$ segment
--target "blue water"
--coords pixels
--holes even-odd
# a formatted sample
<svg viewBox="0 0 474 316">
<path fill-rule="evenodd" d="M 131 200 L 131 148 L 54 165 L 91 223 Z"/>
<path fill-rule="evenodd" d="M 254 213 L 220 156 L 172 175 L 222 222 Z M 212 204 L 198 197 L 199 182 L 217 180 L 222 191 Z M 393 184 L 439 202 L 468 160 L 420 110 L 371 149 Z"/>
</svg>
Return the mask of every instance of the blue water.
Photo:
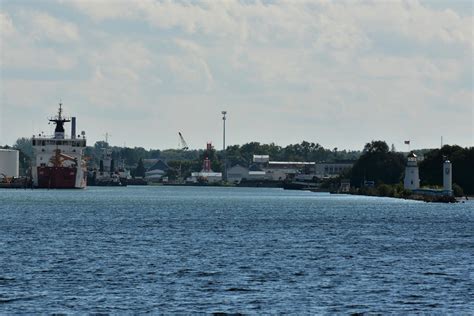
<svg viewBox="0 0 474 316">
<path fill-rule="evenodd" d="M 251 314 L 274 313 L 408 313 L 472 314 L 474 310 L 474 203 L 434 204 L 393 199 L 320 194 L 272 189 L 167 187 L 90 188 L 78 191 L 30 190 L 0 190 L 0 313 L 141 313 L 148 312 L 169 314 L 203 312 L 247 313 Z"/>
</svg>

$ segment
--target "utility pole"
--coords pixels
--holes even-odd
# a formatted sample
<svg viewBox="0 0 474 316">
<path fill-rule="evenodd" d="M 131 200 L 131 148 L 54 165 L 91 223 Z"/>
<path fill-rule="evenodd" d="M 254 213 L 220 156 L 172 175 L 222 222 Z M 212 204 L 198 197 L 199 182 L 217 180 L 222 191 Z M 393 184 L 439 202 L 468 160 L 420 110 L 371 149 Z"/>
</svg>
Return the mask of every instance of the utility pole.
<svg viewBox="0 0 474 316">
<path fill-rule="evenodd" d="M 225 141 L 225 129 L 226 117 L 227 111 L 223 111 L 221 112 L 223 116 L 222 118 L 223 120 L 223 144 L 224 162 L 223 182 L 227 182 L 227 157 Z"/>
</svg>

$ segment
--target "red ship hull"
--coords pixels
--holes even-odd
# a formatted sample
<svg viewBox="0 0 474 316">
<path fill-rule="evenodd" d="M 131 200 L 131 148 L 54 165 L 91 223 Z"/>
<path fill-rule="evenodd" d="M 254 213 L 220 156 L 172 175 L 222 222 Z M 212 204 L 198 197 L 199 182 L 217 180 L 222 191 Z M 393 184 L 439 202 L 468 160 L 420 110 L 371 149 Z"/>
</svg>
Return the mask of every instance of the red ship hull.
<svg viewBox="0 0 474 316">
<path fill-rule="evenodd" d="M 38 177 L 38 188 L 65 189 L 69 189 L 76 188 L 76 174 L 77 170 L 73 167 L 37 167 Z"/>
</svg>

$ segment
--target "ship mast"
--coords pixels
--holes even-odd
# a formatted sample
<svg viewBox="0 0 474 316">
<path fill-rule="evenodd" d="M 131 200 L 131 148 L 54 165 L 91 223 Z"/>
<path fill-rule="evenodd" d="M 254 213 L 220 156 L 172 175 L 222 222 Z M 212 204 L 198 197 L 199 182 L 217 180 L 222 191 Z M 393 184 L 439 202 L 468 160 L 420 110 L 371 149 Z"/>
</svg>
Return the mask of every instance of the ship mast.
<svg viewBox="0 0 474 316">
<path fill-rule="evenodd" d="M 62 108 L 62 103 L 60 102 L 59 104 L 58 115 L 55 117 L 49 119 L 49 121 L 54 123 L 55 125 L 56 123 L 54 138 L 57 139 L 64 139 L 65 136 L 64 125 L 65 122 L 70 122 L 70 119 L 63 117 Z"/>
</svg>

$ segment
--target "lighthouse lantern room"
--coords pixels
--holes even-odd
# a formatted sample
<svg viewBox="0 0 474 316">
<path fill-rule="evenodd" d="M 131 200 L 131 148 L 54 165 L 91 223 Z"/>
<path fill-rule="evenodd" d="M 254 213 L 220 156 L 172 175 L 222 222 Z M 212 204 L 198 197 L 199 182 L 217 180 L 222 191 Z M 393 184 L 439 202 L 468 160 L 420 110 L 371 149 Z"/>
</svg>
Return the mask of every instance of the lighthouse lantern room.
<svg viewBox="0 0 474 316">
<path fill-rule="evenodd" d="M 414 190 L 419 189 L 420 186 L 419 171 L 417 163 L 417 156 L 413 152 L 409 152 L 411 153 L 407 156 L 407 164 L 405 169 L 404 186 L 405 189 Z"/>
</svg>

